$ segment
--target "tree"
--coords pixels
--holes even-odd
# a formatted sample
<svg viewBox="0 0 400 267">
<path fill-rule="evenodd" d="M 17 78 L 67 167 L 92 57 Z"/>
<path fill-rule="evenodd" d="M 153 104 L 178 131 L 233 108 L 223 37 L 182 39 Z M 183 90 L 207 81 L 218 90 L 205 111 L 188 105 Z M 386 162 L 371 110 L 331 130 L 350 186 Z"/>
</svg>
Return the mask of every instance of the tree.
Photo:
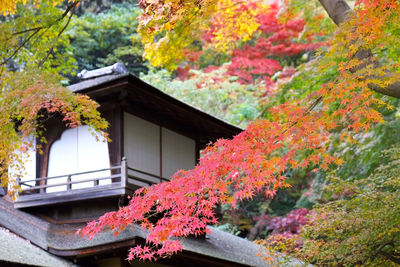
<svg viewBox="0 0 400 267">
<path fill-rule="evenodd" d="M 42 135 L 44 122 L 50 117 L 61 115 L 64 121 L 68 127 L 76 127 L 82 124 L 90 125 L 94 131 L 99 133 L 99 137 L 107 137 L 106 133 L 102 133 L 107 127 L 107 122 L 102 118 L 97 110 L 98 104 L 83 95 L 74 94 L 69 90 L 61 86 L 62 77 L 58 74 L 70 71 L 73 61 L 68 52 L 58 47 L 67 47 L 67 40 L 63 33 L 69 24 L 78 1 L 70 1 L 63 11 L 54 7 L 59 1 L 46 0 L 29 3 L 25 1 L 7 1 L 0 1 L 0 22 L 0 117 L 0 170 L 1 186 L 8 186 L 12 194 L 20 188 L 14 183 L 16 179 L 24 174 L 24 158 L 22 153 L 32 147 L 34 137 L 38 140 L 37 150 L 46 142 Z M 10 167 L 18 171 L 14 173 L 14 177 L 8 177 L 8 171 Z"/>
<path fill-rule="evenodd" d="M 398 177 L 399 165 L 399 145 L 383 152 L 382 159 L 389 159 L 388 163 L 383 164 L 365 179 L 358 179 L 345 181 L 336 177 L 330 177 L 330 184 L 324 189 L 325 201 L 314 208 L 311 217 L 302 220 L 303 226 L 301 231 L 283 232 L 269 238 L 269 242 L 264 242 L 267 247 L 276 249 L 318 266 L 398 266 L 400 259 L 399 251 L 400 245 L 398 241 L 400 232 L 399 227 L 399 181 Z M 285 220 L 286 225 L 290 225 L 290 213 Z"/>
<path fill-rule="evenodd" d="M 314 80 L 307 82 L 308 87 L 299 92 L 286 90 L 278 105 L 273 101 L 270 109 L 265 114 L 265 119 L 253 123 L 242 133 L 230 140 L 220 140 L 203 152 L 200 162 L 193 170 L 178 172 L 170 182 L 157 185 L 137 191 L 128 205 L 116 212 L 106 214 L 98 220 L 90 223 L 80 233 L 92 237 L 107 225 L 117 233 L 133 223 L 139 223 L 150 231 L 145 247 L 131 248 L 128 258 L 150 259 L 167 256 L 181 249 L 180 242 L 169 238 L 204 233 L 207 224 L 217 222 L 213 209 L 216 204 L 231 204 L 233 209 L 238 201 L 249 198 L 262 190 L 270 197 L 274 195 L 277 189 L 288 186 L 284 174 L 288 168 L 318 167 L 326 170 L 333 164 L 341 164 L 340 160 L 327 153 L 331 133 L 340 129 L 347 130 L 341 135 L 342 139 L 352 139 L 352 135 L 369 129 L 373 124 L 384 121 L 379 111 L 383 109 L 385 97 L 374 93 L 370 89 L 397 97 L 398 65 L 399 52 L 394 44 L 398 43 L 398 14 L 400 7 L 398 1 L 357 1 L 355 10 L 351 14 L 345 1 L 320 1 L 340 28 L 327 51 L 319 53 L 317 60 L 307 66 L 305 72 L 311 74 Z M 268 7 L 264 2 L 208 1 L 143 1 L 139 3 L 144 10 L 140 29 L 145 45 L 145 56 L 155 65 L 164 64 L 174 69 L 183 57 L 182 49 L 190 46 L 197 37 L 198 29 L 203 29 L 208 22 L 222 18 L 225 24 L 215 34 L 216 48 L 227 49 L 236 41 L 247 40 L 257 29 L 256 15 L 268 13 Z M 242 9 L 241 17 L 232 16 L 232 9 Z M 156 212 L 162 217 L 156 222 L 150 219 Z M 174 53 L 164 53 L 168 47 L 174 47 Z"/>
<path fill-rule="evenodd" d="M 224 52 L 214 45 L 215 41 L 214 33 L 220 31 L 221 26 L 216 21 L 212 21 L 209 29 L 205 30 L 204 34 L 199 34 L 198 40 L 183 51 L 184 61 L 171 75 L 165 70 L 158 71 L 153 69 L 148 75 L 144 75 L 140 77 L 158 88 L 186 102 L 231 122 L 245 126 L 260 115 L 265 98 L 269 97 L 283 80 L 287 80 L 296 73 L 295 67 L 309 59 L 318 47 L 326 44 L 326 34 L 319 30 L 306 30 L 305 22 L 299 14 L 294 14 L 283 20 L 279 15 L 284 9 L 276 3 L 272 3 L 268 13 L 257 16 L 258 30 L 246 41 L 241 40 L 237 47 L 230 51 Z M 239 16 L 243 8 L 233 9 L 234 16 Z M 323 22 L 322 17 L 318 21 Z"/>
<path fill-rule="evenodd" d="M 116 62 L 122 62 L 127 68 L 129 72 L 137 76 L 142 72 L 147 72 L 147 68 L 144 64 L 142 57 L 143 49 L 141 42 L 136 30 L 138 24 L 137 17 L 140 15 L 141 11 L 135 4 L 128 4 L 118 5 L 114 4 L 109 10 L 97 13 L 86 12 L 79 17 L 73 18 L 70 26 L 66 33 L 70 41 L 69 47 L 73 56 L 76 61 L 77 69 L 81 70 L 85 69 L 89 70 L 114 64 Z M 77 76 L 71 73 L 71 80 Z"/>
<path fill-rule="evenodd" d="M 262 106 L 265 96 L 265 84 L 261 83 L 251 84 L 241 84 L 237 82 L 235 77 L 230 78 L 226 73 L 226 66 L 222 66 L 209 71 L 190 69 L 190 76 L 183 80 L 179 78 L 174 78 L 168 71 L 164 70 L 156 71 L 152 70 L 146 75 L 142 74 L 140 78 L 166 93 L 209 113 L 219 118 L 244 127 L 261 114 Z"/>
<path fill-rule="evenodd" d="M 261 116 L 265 104 L 283 81 L 291 79 L 296 73 L 295 67 L 313 57 L 316 48 L 326 44 L 328 34 L 319 27 L 314 27 L 310 31 L 310 25 L 306 25 L 302 15 L 294 13 L 287 19 L 280 16 L 284 11 L 284 7 L 272 2 L 267 14 L 260 15 L 257 19 L 259 25 L 256 33 L 247 41 L 241 41 L 232 53 L 220 51 L 213 47 L 213 34 L 219 26 L 214 23 L 205 32 L 193 46 L 184 51 L 185 58 L 174 73 L 168 75 L 166 70 L 154 71 L 140 77 L 167 93 L 216 116 L 237 124 L 244 126 Z M 253 240 L 259 234 L 258 227 L 253 227 L 253 223 L 260 224 L 254 217 L 265 213 L 282 215 L 292 208 L 301 194 L 302 188 L 306 187 L 305 182 L 313 175 L 308 175 L 309 171 L 302 171 L 288 170 L 286 174 L 291 187 L 279 191 L 272 202 L 259 195 L 251 200 L 239 203 L 236 210 L 232 211 L 227 207 L 223 206 L 218 210 L 223 214 L 220 223 L 227 227 L 233 227 L 234 232 Z M 329 18 L 319 17 L 317 22 L 329 24 Z M 309 12 L 308 17 L 316 17 L 319 12 Z M 237 9 L 233 12 L 240 13 L 242 9 Z"/>
<path fill-rule="evenodd" d="M 267 88 L 271 86 L 271 78 L 276 72 L 281 71 L 283 66 L 297 66 L 304 53 L 314 51 L 319 47 L 326 44 L 322 40 L 327 36 L 322 36 L 321 32 L 312 32 L 305 27 L 305 20 L 298 14 L 293 14 L 287 18 L 283 18 L 278 14 L 283 12 L 283 8 L 276 3 L 271 3 L 267 13 L 256 15 L 256 21 L 259 26 L 248 41 L 241 40 L 237 47 L 230 43 L 230 51 L 226 48 L 225 51 L 231 52 L 230 55 L 225 55 L 224 58 L 229 59 L 227 65 L 227 76 L 236 76 L 239 82 L 243 84 L 253 83 L 257 81 L 264 81 Z M 224 26 L 218 20 L 210 22 L 210 29 L 205 32 L 201 39 L 203 50 L 190 53 L 186 52 L 186 59 L 196 64 L 196 60 L 201 56 L 205 54 L 215 54 L 220 51 L 219 42 L 216 35 L 221 31 Z M 234 10 L 235 17 L 241 14 L 243 8 L 252 8 L 244 5 L 243 7 Z M 202 68 L 211 66 L 203 61 L 200 62 Z"/>
</svg>

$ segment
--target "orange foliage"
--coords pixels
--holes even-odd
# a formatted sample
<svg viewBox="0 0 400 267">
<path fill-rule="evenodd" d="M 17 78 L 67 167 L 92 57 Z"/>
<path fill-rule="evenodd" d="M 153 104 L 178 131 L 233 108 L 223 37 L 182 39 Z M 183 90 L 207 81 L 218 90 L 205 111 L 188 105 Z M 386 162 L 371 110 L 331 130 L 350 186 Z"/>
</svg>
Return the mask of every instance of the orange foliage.
<svg viewBox="0 0 400 267">
<path fill-rule="evenodd" d="M 120 231 L 134 223 L 139 223 L 150 231 L 145 246 L 130 249 L 128 258 L 152 259 L 168 256 L 182 249 L 178 240 L 171 241 L 172 238 L 204 233 L 207 225 L 218 223 L 213 208 L 218 204 L 231 204 L 233 208 L 238 201 L 250 198 L 263 190 L 268 197 L 273 197 L 277 190 L 288 186 L 284 173 L 287 168 L 303 168 L 316 165 L 326 170 L 330 165 L 340 163 L 340 160 L 331 155 L 327 151 L 331 131 L 339 128 L 349 130 L 344 136 L 351 138 L 352 134 L 369 129 L 373 123 L 383 122 L 382 115 L 374 108 L 385 104 L 367 87 L 372 83 L 382 84 L 390 83 L 392 78 L 372 78 L 384 72 L 389 67 L 371 68 L 366 60 L 357 59 L 354 55 L 358 49 L 379 47 L 385 41 L 382 33 L 395 19 L 400 9 L 398 1 L 373 1 L 363 0 L 358 3 L 362 6 L 348 24 L 343 26 L 333 42 L 330 50 L 321 57 L 317 66 L 319 70 L 332 69 L 337 71 L 336 78 L 314 91 L 304 98 L 290 100 L 269 110 L 267 119 L 254 122 L 243 132 L 230 140 L 220 140 L 205 150 L 199 163 L 193 170 L 177 172 L 171 181 L 138 190 L 132 198 L 129 205 L 116 212 L 107 213 L 98 220 L 88 224 L 80 233 L 92 237 L 105 227 Z M 151 218 L 157 213 L 162 218 L 155 222 Z M 141 1 L 151 6 L 156 1 Z M 164 3 L 171 5 L 171 0 Z M 359 26 L 355 31 L 354 25 Z M 151 16 L 147 14 L 149 21 Z"/>
</svg>

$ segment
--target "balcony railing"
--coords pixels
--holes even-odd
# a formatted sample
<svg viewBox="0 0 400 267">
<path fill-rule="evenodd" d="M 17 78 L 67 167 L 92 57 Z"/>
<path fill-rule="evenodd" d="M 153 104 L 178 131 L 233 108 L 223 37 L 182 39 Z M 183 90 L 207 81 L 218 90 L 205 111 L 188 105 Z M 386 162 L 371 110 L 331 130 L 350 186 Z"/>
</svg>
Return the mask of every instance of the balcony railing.
<svg viewBox="0 0 400 267">
<path fill-rule="evenodd" d="M 169 179 L 137 169 L 128 166 L 125 158 L 123 158 L 120 165 L 102 169 L 56 176 L 37 178 L 32 180 L 18 181 L 22 190 L 15 202 L 15 207 L 19 208 L 24 207 L 37 206 L 99 197 L 115 196 L 127 194 L 131 193 L 138 188 L 158 183 L 169 180 Z"/>
</svg>

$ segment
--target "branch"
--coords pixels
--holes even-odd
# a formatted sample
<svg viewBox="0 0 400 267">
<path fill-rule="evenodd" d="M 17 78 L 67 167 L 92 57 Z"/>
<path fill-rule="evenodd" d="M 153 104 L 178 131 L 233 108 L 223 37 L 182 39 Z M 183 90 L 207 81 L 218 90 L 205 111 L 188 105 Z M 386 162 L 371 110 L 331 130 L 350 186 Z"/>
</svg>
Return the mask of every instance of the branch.
<svg viewBox="0 0 400 267">
<path fill-rule="evenodd" d="M 391 254 L 388 253 L 384 251 L 380 251 L 381 256 L 382 255 L 391 261 L 395 263 L 400 264 L 400 259 L 398 258 L 397 258 Z"/>
<path fill-rule="evenodd" d="M 43 29 L 43 26 L 38 26 L 40 27 L 36 27 L 23 30 L 18 32 L 15 32 L 11 35 L 14 36 L 19 35 L 32 31 L 40 30 Z M 8 39 L 8 40 L 12 38 L 11 37 L 9 38 Z"/>
<path fill-rule="evenodd" d="M 61 35 L 66 29 L 70 23 L 71 20 L 73 15 L 73 10 L 75 9 L 71 9 L 71 13 L 69 17 L 68 18 L 67 22 L 64 26 L 60 31 L 57 36 L 58 39 Z M 48 58 L 50 54 L 54 51 L 54 44 L 48 51 L 45 57 L 39 62 L 38 66 L 39 68 L 42 67 L 45 62 Z M 78 3 L 77 1 L 76 3 Z"/>
<path fill-rule="evenodd" d="M 42 30 L 46 28 L 48 29 L 55 25 L 57 23 L 61 21 L 71 12 L 71 15 L 73 12 L 73 11 L 81 0 L 76 0 L 66 7 L 66 8 L 62 15 L 49 25 L 47 27 L 41 26 L 31 28 L 17 32 L 16 32 L 12 34 L 14 36 L 23 34 L 28 32 L 32 32 L 14 51 L 12 54 L 0 63 L 0 66 L 4 65 L 16 55 L 19 51 L 21 49 L 27 45 L 32 38 Z M 69 23 L 72 15 L 69 17 L 67 23 L 65 27 L 63 28 L 58 36 L 59 37 L 64 30 L 65 30 Z M 47 59 L 48 55 L 45 58 Z M 41 65 L 43 64 L 42 62 Z"/>
<path fill-rule="evenodd" d="M 21 49 L 37 34 L 40 30 L 41 29 L 35 29 L 32 34 L 31 34 L 18 46 L 10 56 L 0 63 L 0 67 L 1 66 L 5 64 L 16 55 L 19 51 Z"/>
<path fill-rule="evenodd" d="M 378 249 L 377 254 L 381 254 L 383 256 L 387 259 L 395 263 L 400 264 L 400 258 L 398 257 L 396 257 L 396 253 L 389 253 L 383 250 L 386 246 L 390 246 L 394 249 L 395 249 L 393 241 L 389 241 L 389 242 L 382 244 Z"/>
<path fill-rule="evenodd" d="M 351 12 L 351 9 L 345 0 L 319 0 L 320 4 L 322 5 L 329 16 L 333 21 L 336 25 L 340 26 L 347 18 Z M 395 82 L 384 87 L 374 84 L 368 84 L 369 88 L 379 93 L 397 98 L 400 98 L 400 82 Z M 374 65 L 375 68 L 383 67 L 368 48 L 357 52 L 354 56 L 361 60 L 365 60 L 369 63 Z M 380 77 L 372 76 L 366 78 L 373 78 L 382 79 L 387 78 L 394 75 L 388 72 L 385 76 Z M 353 70 L 353 72 L 360 69 L 360 68 Z M 365 63 L 362 67 L 366 67 Z"/>
</svg>

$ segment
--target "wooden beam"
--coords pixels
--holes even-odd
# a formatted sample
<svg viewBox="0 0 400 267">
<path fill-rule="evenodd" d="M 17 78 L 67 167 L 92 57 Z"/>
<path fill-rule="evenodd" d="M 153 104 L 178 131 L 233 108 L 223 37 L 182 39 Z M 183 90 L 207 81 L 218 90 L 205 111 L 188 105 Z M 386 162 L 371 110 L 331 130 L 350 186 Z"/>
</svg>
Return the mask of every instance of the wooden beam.
<svg viewBox="0 0 400 267">
<path fill-rule="evenodd" d="M 42 206 L 58 204 L 72 202 L 80 201 L 92 199 L 98 199 L 108 197 L 119 196 L 124 195 L 128 193 L 126 188 L 122 188 L 119 183 L 114 185 L 110 184 L 112 185 L 94 187 L 90 188 L 80 189 L 50 193 L 43 194 L 25 195 L 20 196 L 14 203 L 14 208 L 24 208 Z"/>
</svg>

